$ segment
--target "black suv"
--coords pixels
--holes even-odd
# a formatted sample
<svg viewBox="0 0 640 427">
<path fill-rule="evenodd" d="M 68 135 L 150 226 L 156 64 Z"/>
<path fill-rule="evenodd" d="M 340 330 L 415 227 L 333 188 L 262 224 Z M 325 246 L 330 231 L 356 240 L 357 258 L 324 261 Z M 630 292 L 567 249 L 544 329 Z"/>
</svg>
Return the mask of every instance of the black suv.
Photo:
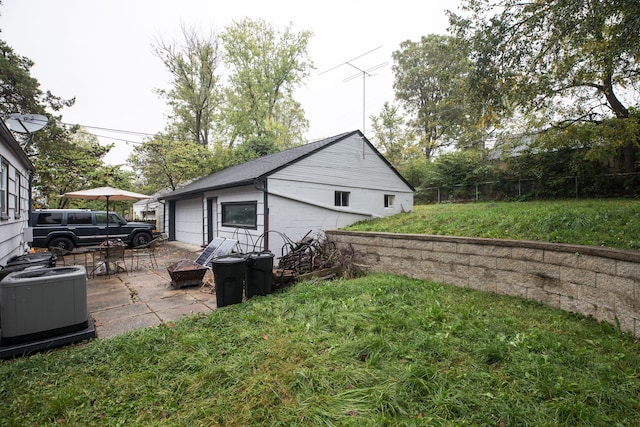
<svg viewBox="0 0 640 427">
<path fill-rule="evenodd" d="M 50 209 L 32 211 L 31 226 L 33 230 L 33 247 L 42 248 L 58 247 L 70 251 L 77 246 L 100 244 L 107 239 L 120 239 L 127 244 L 134 247 L 144 245 L 160 235 L 154 225 L 142 222 L 128 222 L 113 211 L 108 214 L 109 220 L 108 227 L 106 221 L 107 215 L 106 211 L 95 211 L 76 209 Z"/>
</svg>

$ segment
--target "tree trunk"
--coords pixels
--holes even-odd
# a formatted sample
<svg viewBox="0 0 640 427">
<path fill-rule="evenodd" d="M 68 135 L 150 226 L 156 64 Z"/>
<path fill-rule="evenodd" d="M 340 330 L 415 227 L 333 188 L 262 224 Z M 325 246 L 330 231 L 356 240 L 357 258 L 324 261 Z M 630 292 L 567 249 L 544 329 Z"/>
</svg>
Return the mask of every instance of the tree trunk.
<svg viewBox="0 0 640 427">
<path fill-rule="evenodd" d="M 629 111 L 621 102 L 617 97 L 613 90 L 612 77 L 610 73 L 603 79 L 603 92 L 610 107 L 618 119 L 624 120 L 629 119 Z M 635 173 L 636 153 L 636 141 L 632 142 L 628 142 L 623 148 L 619 158 L 623 173 Z M 640 134 L 635 137 L 640 140 Z"/>
<path fill-rule="evenodd" d="M 629 143 L 623 147 L 622 160 L 623 171 L 626 173 L 635 173 L 636 153 L 636 147 L 634 143 Z"/>
</svg>

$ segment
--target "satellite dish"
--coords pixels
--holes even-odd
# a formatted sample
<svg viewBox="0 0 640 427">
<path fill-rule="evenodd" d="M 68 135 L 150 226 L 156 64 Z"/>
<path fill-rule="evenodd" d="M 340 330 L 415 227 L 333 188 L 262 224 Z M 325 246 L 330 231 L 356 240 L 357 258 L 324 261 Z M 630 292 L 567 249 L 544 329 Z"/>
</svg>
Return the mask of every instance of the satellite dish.
<svg viewBox="0 0 640 427">
<path fill-rule="evenodd" d="M 27 114 L 13 113 L 4 121 L 10 130 L 24 134 L 31 134 L 43 128 L 47 125 L 49 120 L 46 116 L 37 114 Z"/>
</svg>

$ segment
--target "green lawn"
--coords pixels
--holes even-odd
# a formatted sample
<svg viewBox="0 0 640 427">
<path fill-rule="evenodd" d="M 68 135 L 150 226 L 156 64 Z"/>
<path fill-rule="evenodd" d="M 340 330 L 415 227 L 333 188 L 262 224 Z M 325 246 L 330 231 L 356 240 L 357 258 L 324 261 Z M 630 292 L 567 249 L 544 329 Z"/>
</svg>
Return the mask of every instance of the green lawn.
<svg viewBox="0 0 640 427">
<path fill-rule="evenodd" d="M 0 425 L 13 426 L 35 425 L 318 426 L 522 425 L 541 426 L 577 425 L 626 426 L 638 425 L 640 414 L 640 351 L 638 341 L 611 326 L 523 300 L 389 275 L 373 275 L 351 280 L 298 284 L 277 293 L 178 322 L 80 346 L 0 363 Z"/>
<path fill-rule="evenodd" d="M 271 295 L 167 325 L 0 363 L 0 426 L 48 425 L 269 426 L 449 426 L 454 425 L 507 426 L 520 425 L 543 426 L 637 426 L 640 419 L 640 348 L 638 340 L 608 324 L 550 308 L 529 301 L 389 275 L 372 275 L 352 280 L 300 283 Z M 567 201 L 418 206 L 413 213 L 357 224 L 350 229 L 537 240 L 640 250 L 640 201 L 630 200 L 600 201 Z"/>
<path fill-rule="evenodd" d="M 422 205 L 416 206 L 413 212 L 397 215 L 392 217 L 361 222 L 347 228 L 348 230 L 427 234 L 524 240 L 532 240 L 636 250 L 640 250 L 640 200 L 628 199 L 610 199 L 606 200 L 572 200 L 550 201 L 504 202 L 456 204 Z"/>
</svg>

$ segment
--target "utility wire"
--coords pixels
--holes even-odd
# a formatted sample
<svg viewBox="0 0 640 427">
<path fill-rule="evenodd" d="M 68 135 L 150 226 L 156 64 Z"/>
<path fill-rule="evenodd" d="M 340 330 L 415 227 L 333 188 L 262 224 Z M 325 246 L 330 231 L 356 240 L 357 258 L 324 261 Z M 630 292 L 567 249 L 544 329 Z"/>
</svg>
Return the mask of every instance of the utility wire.
<svg viewBox="0 0 640 427">
<path fill-rule="evenodd" d="M 70 123 L 60 122 L 60 124 L 67 126 L 78 126 L 87 129 L 94 129 L 98 130 L 124 134 L 140 136 L 145 137 L 153 137 L 155 134 L 141 132 L 118 129 L 109 128 L 93 126 L 81 124 L 74 124 Z"/>
</svg>

